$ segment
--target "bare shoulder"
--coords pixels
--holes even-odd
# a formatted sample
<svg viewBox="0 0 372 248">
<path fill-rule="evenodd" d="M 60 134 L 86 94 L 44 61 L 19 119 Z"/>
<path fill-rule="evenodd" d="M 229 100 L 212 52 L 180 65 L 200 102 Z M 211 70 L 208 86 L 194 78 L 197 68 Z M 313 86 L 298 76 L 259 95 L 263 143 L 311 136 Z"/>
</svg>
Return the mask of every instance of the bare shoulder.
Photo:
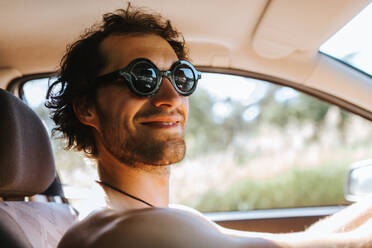
<svg viewBox="0 0 372 248">
<path fill-rule="evenodd" d="M 178 209 L 166 208 L 155 208 L 151 209 L 146 209 L 120 212 L 109 210 L 102 211 L 90 216 L 69 230 L 63 238 L 58 248 L 71 247 L 91 248 L 102 247 L 155 247 L 153 248 L 162 247 L 217 247 L 258 247 L 256 246 L 247 246 L 247 240 L 231 237 L 223 234 L 209 222 L 190 212 Z M 255 244 L 259 240 L 251 240 Z"/>
<path fill-rule="evenodd" d="M 188 212 L 202 217 L 205 218 L 202 213 L 195 209 L 188 206 L 183 205 L 179 204 L 169 204 L 169 208 L 172 209 L 176 209 Z"/>
<path fill-rule="evenodd" d="M 82 247 L 80 248 L 88 247 L 98 239 L 103 232 L 104 228 L 114 221 L 118 216 L 119 218 L 121 214 L 110 209 L 103 209 L 105 210 L 96 211 L 88 216 L 86 218 L 72 226 L 64 235 L 58 246 L 60 248 L 65 248 L 70 247 L 68 248 Z"/>
</svg>

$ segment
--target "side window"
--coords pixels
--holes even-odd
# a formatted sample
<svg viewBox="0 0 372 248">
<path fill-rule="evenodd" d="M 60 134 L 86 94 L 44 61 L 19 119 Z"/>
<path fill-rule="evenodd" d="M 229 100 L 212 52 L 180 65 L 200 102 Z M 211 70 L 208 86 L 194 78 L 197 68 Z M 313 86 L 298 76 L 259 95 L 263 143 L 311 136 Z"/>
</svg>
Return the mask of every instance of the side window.
<svg viewBox="0 0 372 248">
<path fill-rule="evenodd" d="M 52 131 L 55 126 L 53 121 L 50 117 L 50 109 L 45 107 L 45 101 L 48 88 L 48 78 L 27 81 L 23 86 L 24 98 L 25 102 L 37 113 L 45 125 L 51 138 L 51 142 L 54 154 L 56 168 L 62 183 L 64 192 L 70 203 L 75 209 L 79 211 L 79 217 L 83 218 L 92 211 L 105 205 L 105 202 L 103 193 L 95 182 L 98 178 L 97 174 L 95 161 L 91 159 L 86 158 L 83 153 L 72 150 L 65 150 L 66 142 L 64 139 L 55 138 L 60 134 L 52 135 Z"/>
<path fill-rule="evenodd" d="M 224 211 L 244 211 L 248 210 L 346 204 L 343 194 L 346 172 L 350 163 L 372 157 L 372 127 L 369 121 L 318 99 L 287 87 L 279 86 L 265 81 L 237 76 L 209 73 L 204 73 L 197 90 L 190 98 L 189 120 L 186 136 L 187 154 L 183 161 L 172 166 L 170 197 L 172 203 L 184 204 L 205 212 Z M 84 157 L 82 153 L 64 150 L 64 141 L 52 138 L 57 168 L 65 188 L 66 196 L 71 198 L 73 206 L 84 214 L 103 204 L 103 198 L 94 181 L 97 177 L 94 162 Z M 50 131 L 53 127 L 53 122 L 48 118 L 49 112 L 44 106 L 44 102 L 48 79 L 28 81 L 23 88 L 26 101 L 41 117 Z"/>
<path fill-rule="evenodd" d="M 344 199 L 344 186 L 346 173 L 351 162 L 372 158 L 372 126 L 370 122 L 354 114 L 345 111 L 336 106 L 288 87 L 279 86 L 265 81 L 229 75 L 204 73 L 198 89 L 190 99 L 190 113 L 186 143 L 188 147 L 188 152 L 185 160 L 179 164 L 175 165 L 172 171 L 171 192 L 172 201 L 188 205 L 202 211 L 243 211 L 248 210 L 348 204 Z"/>
</svg>

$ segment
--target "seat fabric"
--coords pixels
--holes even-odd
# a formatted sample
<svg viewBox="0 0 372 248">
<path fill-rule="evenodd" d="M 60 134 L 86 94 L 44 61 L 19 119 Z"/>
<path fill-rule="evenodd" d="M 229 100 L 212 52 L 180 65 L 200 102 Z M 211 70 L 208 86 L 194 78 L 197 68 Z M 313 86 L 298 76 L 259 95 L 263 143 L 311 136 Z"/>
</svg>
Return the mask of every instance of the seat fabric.
<svg viewBox="0 0 372 248">
<path fill-rule="evenodd" d="M 52 183 L 58 183 L 58 179 L 55 171 L 53 153 L 47 132 L 44 125 L 35 112 L 19 99 L 10 93 L 0 89 L 0 247 L 24 248 L 24 247 L 47 248 L 55 248 L 66 231 L 77 219 L 77 213 L 69 205 L 64 203 L 21 201 L 11 201 L 11 199 L 24 199 L 26 195 L 31 199 L 38 197 L 29 197 L 44 193 L 49 195 L 63 194 L 62 190 L 56 190 Z"/>
<path fill-rule="evenodd" d="M 22 231 L 30 244 L 34 247 L 47 248 L 57 247 L 57 245 L 62 236 L 76 219 L 76 213 L 68 204 L 51 203 L 29 202 L 0 202 L 0 212 L 6 213 L 18 226 Z"/>
</svg>

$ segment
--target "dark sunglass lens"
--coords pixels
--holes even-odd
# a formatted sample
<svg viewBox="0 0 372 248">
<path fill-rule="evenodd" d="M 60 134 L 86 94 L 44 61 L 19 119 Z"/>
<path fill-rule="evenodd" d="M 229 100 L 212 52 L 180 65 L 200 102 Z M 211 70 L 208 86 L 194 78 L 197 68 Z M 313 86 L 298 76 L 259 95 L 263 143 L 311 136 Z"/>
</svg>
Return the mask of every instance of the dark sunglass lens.
<svg viewBox="0 0 372 248">
<path fill-rule="evenodd" d="M 191 91 L 195 83 L 195 76 L 192 70 L 189 66 L 185 65 L 179 65 L 181 66 L 177 67 L 174 73 L 174 77 L 176 85 L 180 91 L 187 93 L 187 92 Z"/>
<path fill-rule="evenodd" d="M 132 69 L 131 73 L 134 77 L 134 80 L 133 85 L 137 91 L 144 93 L 148 93 L 153 91 L 156 88 L 157 84 L 157 75 L 155 70 L 150 64 L 142 63 L 137 65 Z"/>
</svg>

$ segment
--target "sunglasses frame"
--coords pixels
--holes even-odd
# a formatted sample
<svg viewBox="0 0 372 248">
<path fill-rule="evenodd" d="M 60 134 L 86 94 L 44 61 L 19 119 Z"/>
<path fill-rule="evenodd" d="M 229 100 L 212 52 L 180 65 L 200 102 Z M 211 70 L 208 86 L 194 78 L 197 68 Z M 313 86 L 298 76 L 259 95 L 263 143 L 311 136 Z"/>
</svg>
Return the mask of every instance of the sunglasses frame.
<svg viewBox="0 0 372 248">
<path fill-rule="evenodd" d="M 171 69 L 163 71 L 159 70 L 156 66 L 151 60 L 144 58 L 137 58 L 130 62 L 125 68 L 114 71 L 103 75 L 98 77 L 94 80 L 94 84 L 100 84 L 106 82 L 110 82 L 115 81 L 119 79 L 125 79 L 125 81 L 128 85 L 130 90 L 136 94 L 143 97 L 147 97 L 155 95 L 159 89 L 161 85 L 163 77 L 167 77 L 170 81 L 175 89 L 180 95 L 184 96 L 188 96 L 192 94 L 195 90 L 197 85 L 198 80 L 201 79 L 201 72 L 197 71 L 193 65 L 189 62 L 185 60 L 179 60 L 172 64 Z M 154 70 L 156 74 L 157 80 L 155 88 L 151 91 L 147 93 L 144 93 L 136 89 L 134 86 L 135 77 L 132 72 L 136 65 L 145 63 L 151 66 Z M 187 65 L 191 70 L 195 79 L 195 82 L 192 88 L 187 92 L 181 91 L 177 86 L 174 77 L 175 70 L 181 65 Z"/>
</svg>

